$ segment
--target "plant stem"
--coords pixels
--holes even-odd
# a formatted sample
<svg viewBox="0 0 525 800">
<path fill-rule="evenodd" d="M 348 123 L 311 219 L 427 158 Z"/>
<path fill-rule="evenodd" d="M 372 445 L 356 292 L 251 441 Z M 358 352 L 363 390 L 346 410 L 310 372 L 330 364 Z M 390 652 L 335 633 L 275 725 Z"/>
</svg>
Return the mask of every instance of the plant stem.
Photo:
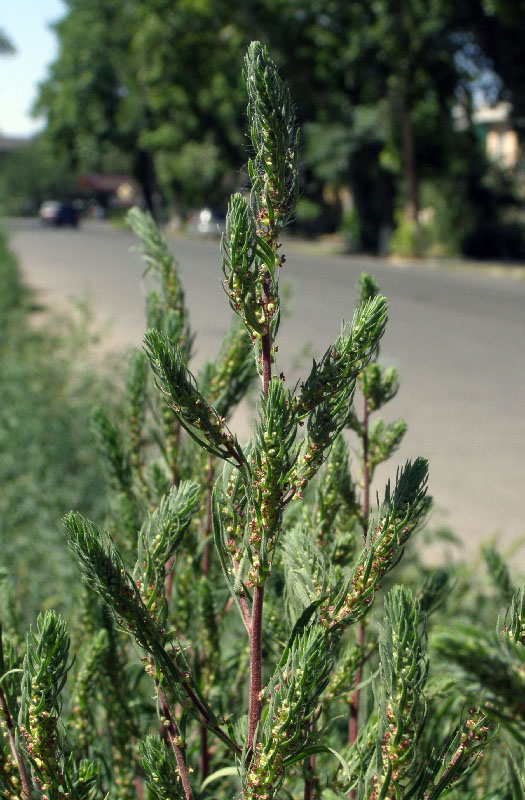
<svg viewBox="0 0 525 800">
<path fill-rule="evenodd" d="M 363 437 L 362 435 L 363 455 L 363 490 L 362 507 L 363 541 L 366 542 L 368 523 L 370 500 L 370 476 L 369 453 L 369 438 L 368 434 L 369 416 L 368 401 L 365 384 L 364 391 L 364 401 L 362 425 Z"/>
<path fill-rule="evenodd" d="M 206 521 L 203 533 L 204 539 L 201 566 L 203 576 L 207 578 L 209 574 L 210 560 L 210 546 L 209 541 L 212 524 L 212 497 L 214 473 L 214 467 L 211 453 L 208 456 L 208 468 L 206 480 L 207 486 L 206 515 Z M 201 780 L 205 780 L 208 776 L 209 772 L 209 758 L 207 728 L 202 722 L 199 726 L 200 750 L 200 766 Z M 206 656 L 205 651 L 201 651 L 201 662 L 204 664 Z"/>
<path fill-rule="evenodd" d="M 174 573 L 172 568 L 174 559 L 174 555 L 166 561 L 165 566 L 166 579 L 165 580 L 165 596 L 166 602 L 169 608 L 171 599 L 173 584 Z"/>
<path fill-rule="evenodd" d="M 249 697 L 248 748 L 253 751 L 255 733 L 260 719 L 262 706 L 261 694 L 262 686 L 262 628 L 264 593 L 264 584 L 255 586 L 254 590 L 250 631 L 250 684 Z M 270 322 L 268 318 L 269 286 L 269 278 L 267 274 L 262 282 L 263 298 L 267 323 L 266 330 L 262 337 L 262 372 L 263 394 L 268 395 L 269 385 L 271 378 L 271 345 Z"/>
<path fill-rule="evenodd" d="M 200 736 L 200 768 L 201 780 L 203 781 L 208 777 L 210 769 L 210 762 L 208 745 L 207 728 L 201 723 L 199 732 Z"/>
<path fill-rule="evenodd" d="M 207 490 L 206 507 L 206 521 L 204 531 L 204 540 L 202 556 L 202 574 L 207 577 L 209 575 L 210 553 L 210 543 L 209 543 L 212 525 L 212 502 L 213 484 L 215 471 L 212 457 L 210 453 L 208 456 L 208 469 L 206 479 Z"/>
<path fill-rule="evenodd" d="M 202 704 L 189 684 L 185 680 L 181 681 L 181 686 L 190 700 L 201 715 L 206 726 L 232 750 L 237 754 L 241 754 L 242 750 L 221 728 L 214 724 L 212 726 L 210 717 L 204 706 Z"/>
<path fill-rule="evenodd" d="M 315 756 L 311 755 L 309 760 L 307 777 L 306 777 L 304 785 L 304 789 L 303 800 L 311 800 L 312 796 L 313 784 L 313 774 L 315 767 Z"/>
<path fill-rule="evenodd" d="M 6 697 L 2 687 L 0 687 L 0 703 L 3 715 L 7 726 L 9 743 L 12 755 L 16 762 L 22 787 L 22 791 L 25 797 L 29 799 L 31 796 L 31 790 L 29 781 L 24 762 L 20 753 L 17 748 L 15 738 L 15 728 L 12 717 L 9 710 Z"/>
<path fill-rule="evenodd" d="M 155 681 L 161 709 L 164 719 L 164 721 L 168 723 L 165 727 L 168 740 L 174 754 L 177 764 L 179 774 L 183 787 L 186 800 L 193 800 L 193 794 L 189 780 L 188 773 L 181 750 L 177 742 L 180 738 L 180 733 L 176 724 L 173 719 L 165 696 L 157 681 Z"/>
<path fill-rule="evenodd" d="M 271 350 L 270 323 L 268 317 L 269 289 L 269 278 L 267 275 L 262 282 L 262 288 L 265 313 L 267 320 L 267 327 L 265 332 L 262 336 L 261 344 L 262 354 L 262 373 L 263 391 L 266 396 L 268 392 L 271 376 Z"/>
<path fill-rule="evenodd" d="M 143 783 L 142 779 L 140 775 L 137 775 L 134 782 L 138 800 L 144 800 L 144 792 Z"/>
<path fill-rule="evenodd" d="M 262 650 L 261 646 L 264 586 L 256 586 L 254 590 L 250 636 L 250 681 L 249 704 L 248 743 L 248 747 L 253 750 L 255 732 L 260 719 L 262 704 L 261 698 L 262 680 Z"/>
<path fill-rule="evenodd" d="M 315 765 L 316 763 L 315 754 L 313 754 L 309 757 L 304 786 L 303 800 L 312 800 L 314 786 L 315 772 Z M 313 721 L 310 726 L 310 735 L 313 735 L 315 728 L 315 724 Z"/>
</svg>

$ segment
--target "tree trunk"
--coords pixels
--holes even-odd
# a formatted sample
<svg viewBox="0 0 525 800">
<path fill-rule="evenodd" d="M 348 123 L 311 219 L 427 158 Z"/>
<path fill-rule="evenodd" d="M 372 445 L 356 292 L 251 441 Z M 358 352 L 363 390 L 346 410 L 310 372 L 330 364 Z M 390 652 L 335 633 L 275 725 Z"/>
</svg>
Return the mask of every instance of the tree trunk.
<svg viewBox="0 0 525 800">
<path fill-rule="evenodd" d="M 141 187 L 145 205 L 147 209 L 156 221 L 158 221 L 158 213 L 156 199 L 156 184 L 154 163 L 153 158 L 150 152 L 139 148 L 136 154 L 134 164 L 134 174 Z"/>
</svg>

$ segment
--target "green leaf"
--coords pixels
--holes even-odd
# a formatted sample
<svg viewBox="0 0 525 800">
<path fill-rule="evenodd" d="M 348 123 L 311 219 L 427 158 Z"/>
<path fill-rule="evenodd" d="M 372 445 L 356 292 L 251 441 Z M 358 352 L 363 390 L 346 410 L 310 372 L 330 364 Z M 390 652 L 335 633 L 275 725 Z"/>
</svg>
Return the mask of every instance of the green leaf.
<svg viewBox="0 0 525 800">
<path fill-rule="evenodd" d="M 208 775 L 206 779 L 202 782 L 200 787 L 200 791 L 202 791 L 206 788 L 212 783 L 224 777 L 238 776 L 238 768 L 231 766 L 233 767 L 224 767 Z"/>
</svg>

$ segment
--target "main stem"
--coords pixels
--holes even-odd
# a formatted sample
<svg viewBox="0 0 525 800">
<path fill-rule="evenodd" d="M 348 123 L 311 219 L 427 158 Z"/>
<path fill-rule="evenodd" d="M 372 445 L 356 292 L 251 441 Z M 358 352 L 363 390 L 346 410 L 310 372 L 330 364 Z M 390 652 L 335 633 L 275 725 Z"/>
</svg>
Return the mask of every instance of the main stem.
<svg viewBox="0 0 525 800">
<path fill-rule="evenodd" d="M 258 585 L 254 588 L 250 634 L 250 680 L 248 730 L 248 748 L 253 751 L 255 734 L 261 716 L 262 704 L 261 694 L 262 688 L 262 629 L 264 594 L 264 585 Z M 270 322 L 268 316 L 269 288 L 269 276 L 265 276 L 262 283 L 263 300 L 267 324 L 265 332 L 262 337 L 261 346 L 263 394 L 268 395 L 269 385 L 271 378 L 271 345 Z"/>
<path fill-rule="evenodd" d="M 311 755 L 308 763 L 307 772 L 307 776 L 304 785 L 303 800 L 312 800 L 313 788 L 314 775 L 315 769 L 315 755 Z"/>
<path fill-rule="evenodd" d="M 248 737 L 248 747 L 253 750 L 255 733 L 260 719 L 262 706 L 261 692 L 262 686 L 262 630 L 264 586 L 256 586 L 254 590 L 253 599 L 250 635 L 250 681 L 249 704 Z"/>
<path fill-rule="evenodd" d="M 209 542 L 212 524 L 212 498 L 214 471 L 214 466 L 211 454 L 208 457 L 207 486 L 206 521 L 204 531 L 204 541 L 201 566 L 203 576 L 207 578 L 209 576 L 210 556 L 210 547 Z M 210 764 L 207 729 L 202 721 L 199 726 L 200 742 L 200 765 L 201 779 L 204 781 L 209 775 Z M 205 657 L 204 650 L 201 654 L 201 658 L 204 663 Z"/>
<path fill-rule="evenodd" d="M 303 800 L 312 800 L 314 789 L 316 762 L 315 754 L 312 754 L 309 759 L 304 782 Z M 313 739 L 313 735 L 315 727 L 315 723 L 311 723 L 309 727 L 310 735 Z"/>
</svg>

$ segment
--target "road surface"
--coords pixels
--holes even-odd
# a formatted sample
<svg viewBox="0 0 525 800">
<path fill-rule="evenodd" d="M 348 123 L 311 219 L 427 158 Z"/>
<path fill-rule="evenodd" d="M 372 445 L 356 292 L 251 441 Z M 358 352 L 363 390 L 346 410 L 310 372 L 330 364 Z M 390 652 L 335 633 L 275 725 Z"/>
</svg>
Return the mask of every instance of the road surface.
<svg viewBox="0 0 525 800">
<path fill-rule="evenodd" d="M 497 535 L 503 548 L 525 536 L 524 492 L 525 482 L 525 280 L 479 271 L 432 269 L 426 266 L 392 265 L 382 260 L 319 255 L 291 242 L 286 245 L 287 260 L 281 276 L 290 284 L 288 312 L 281 325 L 277 368 L 285 373 L 289 386 L 309 370 L 312 355 L 318 358 L 339 332 L 341 319 L 351 320 L 357 279 L 363 269 L 372 272 L 389 301 L 389 324 L 381 346 L 381 362 L 399 368 L 402 386 L 397 398 L 383 410 L 387 420 L 403 416 L 410 426 L 402 447 L 391 462 L 378 473 L 376 484 L 381 493 L 386 477 L 395 475 L 395 464 L 422 454 L 430 460 L 430 490 L 436 502 L 431 526 L 446 524 L 459 536 L 471 558 L 476 556 L 479 543 Z M 144 327 L 142 266 L 132 234 L 102 224 L 87 223 L 79 230 L 42 230 L 34 221 L 10 221 L 11 243 L 19 258 L 25 280 L 34 288 L 40 301 L 52 307 L 62 307 L 71 296 L 90 295 L 99 321 L 113 320 L 106 347 L 114 350 L 140 345 Z M 229 324 L 230 312 L 222 287 L 218 241 L 177 236 L 171 240 L 180 263 L 193 330 L 197 332 L 195 368 L 215 352 L 221 336 Z M 236 419 L 242 437 L 248 432 L 247 414 Z M 523 552 L 514 557 L 524 567 Z M 301 355 L 309 344 L 311 355 L 306 357 Z"/>
</svg>

